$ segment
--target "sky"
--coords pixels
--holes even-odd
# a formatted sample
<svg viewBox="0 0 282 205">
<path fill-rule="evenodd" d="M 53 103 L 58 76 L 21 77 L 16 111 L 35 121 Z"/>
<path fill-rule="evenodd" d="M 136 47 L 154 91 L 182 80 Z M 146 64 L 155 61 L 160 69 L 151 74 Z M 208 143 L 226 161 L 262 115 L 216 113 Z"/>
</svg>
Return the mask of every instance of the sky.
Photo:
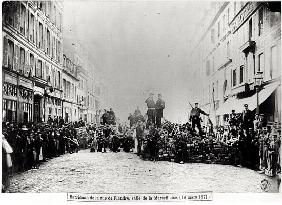
<svg viewBox="0 0 282 205">
<path fill-rule="evenodd" d="M 65 24 L 72 23 L 78 39 L 88 52 L 92 62 L 104 75 L 109 97 L 109 107 L 112 107 L 116 114 L 122 121 L 126 121 L 129 113 L 133 112 L 138 105 L 144 115 L 146 111 L 146 106 L 145 101 L 151 91 L 155 94 L 155 99 L 157 99 L 157 94 L 161 93 L 166 103 L 166 107 L 164 111 L 164 117 L 173 122 L 183 123 L 187 120 L 188 113 L 191 108 L 188 102 L 195 103 L 191 95 L 193 88 L 197 83 L 188 65 L 191 52 L 193 48 L 191 40 L 202 16 L 207 6 L 207 2 L 185 1 L 84 1 L 64 1 L 64 20 Z"/>
</svg>

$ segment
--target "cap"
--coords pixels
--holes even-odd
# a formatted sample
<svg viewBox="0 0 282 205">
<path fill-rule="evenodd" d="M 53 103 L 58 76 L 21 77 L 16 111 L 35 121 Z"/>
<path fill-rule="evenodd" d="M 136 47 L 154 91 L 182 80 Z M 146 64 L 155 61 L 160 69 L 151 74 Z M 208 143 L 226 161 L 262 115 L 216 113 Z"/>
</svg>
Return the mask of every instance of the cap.
<svg viewBox="0 0 282 205">
<path fill-rule="evenodd" d="M 244 107 L 248 107 L 248 104 L 244 104 Z"/>
</svg>

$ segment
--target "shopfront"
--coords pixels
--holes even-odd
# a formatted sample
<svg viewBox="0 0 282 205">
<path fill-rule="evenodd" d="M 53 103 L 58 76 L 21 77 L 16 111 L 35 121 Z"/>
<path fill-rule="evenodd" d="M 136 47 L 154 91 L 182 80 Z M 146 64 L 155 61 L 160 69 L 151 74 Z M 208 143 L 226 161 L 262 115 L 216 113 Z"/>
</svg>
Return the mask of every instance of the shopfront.
<svg viewBox="0 0 282 205">
<path fill-rule="evenodd" d="M 2 118 L 3 122 L 10 122 L 23 123 L 32 122 L 33 120 L 33 81 L 17 74 L 12 71 L 6 71 L 6 69 L 3 73 L 3 88 L 2 92 L 3 96 L 2 97 L 3 101 L 2 108 Z"/>
</svg>

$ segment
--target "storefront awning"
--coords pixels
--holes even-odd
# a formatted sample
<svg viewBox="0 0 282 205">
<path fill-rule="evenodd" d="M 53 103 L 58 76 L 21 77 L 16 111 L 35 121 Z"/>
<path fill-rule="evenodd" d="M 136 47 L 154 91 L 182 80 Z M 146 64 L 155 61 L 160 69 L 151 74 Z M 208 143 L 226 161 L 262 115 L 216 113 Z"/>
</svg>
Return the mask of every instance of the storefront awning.
<svg viewBox="0 0 282 205">
<path fill-rule="evenodd" d="M 244 108 L 244 104 L 248 104 L 249 109 L 252 110 L 256 109 L 257 103 L 257 95 L 255 94 L 251 96 L 246 98 L 240 99 L 232 97 L 226 100 L 226 102 L 216 111 L 216 115 L 219 115 L 230 114 L 232 110 L 235 110 L 236 113 L 241 112 Z M 263 89 L 258 93 L 259 97 L 259 104 L 263 103 L 276 89 L 280 84 L 280 82 L 273 82 L 263 87 Z"/>
</svg>

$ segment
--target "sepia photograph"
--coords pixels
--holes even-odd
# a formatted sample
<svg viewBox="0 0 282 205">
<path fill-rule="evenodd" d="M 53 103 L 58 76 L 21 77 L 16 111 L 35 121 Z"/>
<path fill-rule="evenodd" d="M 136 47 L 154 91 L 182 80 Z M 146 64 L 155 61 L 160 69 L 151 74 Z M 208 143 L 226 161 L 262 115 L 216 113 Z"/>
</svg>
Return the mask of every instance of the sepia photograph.
<svg viewBox="0 0 282 205">
<path fill-rule="evenodd" d="M 212 193 L 255 193 L 276 194 L 280 192 L 281 168 L 281 1 L 187 1 L 175 0 L 168 1 L 84 0 L 57 0 L 51 1 L 2 1 L 2 104 L 2 170 L 1 196 L 11 193 L 67 193 L 67 200 L 98 201 L 212 201 Z"/>
</svg>

